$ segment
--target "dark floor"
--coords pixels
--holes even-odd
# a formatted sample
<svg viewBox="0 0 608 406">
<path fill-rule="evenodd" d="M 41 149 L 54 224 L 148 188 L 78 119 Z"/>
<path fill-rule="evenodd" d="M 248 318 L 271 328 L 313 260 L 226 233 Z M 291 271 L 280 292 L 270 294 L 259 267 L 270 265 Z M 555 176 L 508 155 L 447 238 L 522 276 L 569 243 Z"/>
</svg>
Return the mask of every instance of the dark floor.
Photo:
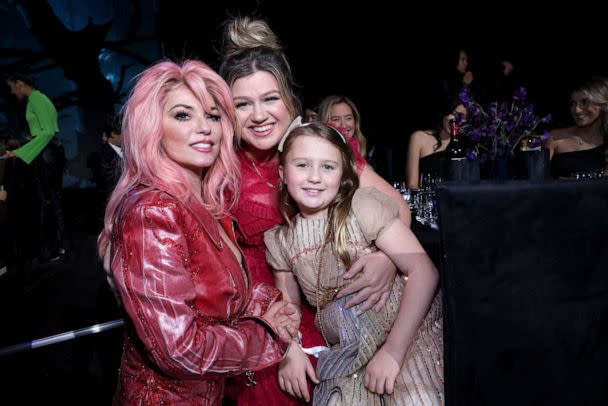
<svg viewBox="0 0 608 406">
<path fill-rule="evenodd" d="M 66 209 L 67 235 L 65 243 L 68 254 L 61 262 L 51 264 L 28 260 L 9 264 L 7 273 L 0 277 L 0 310 L 0 349 L 13 345 L 121 318 L 121 314 L 107 285 L 101 264 L 96 255 L 96 237 L 101 223 L 96 195 L 90 190 L 67 190 L 64 194 L 64 204 Z M 37 404 L 98 405 L 110 405 L 115 384 L 122 340 L 122 327 L 31 350 L 0 356 L 0 379 L 3 399 L 14 399 L 17 404 Z"/>
</svg>

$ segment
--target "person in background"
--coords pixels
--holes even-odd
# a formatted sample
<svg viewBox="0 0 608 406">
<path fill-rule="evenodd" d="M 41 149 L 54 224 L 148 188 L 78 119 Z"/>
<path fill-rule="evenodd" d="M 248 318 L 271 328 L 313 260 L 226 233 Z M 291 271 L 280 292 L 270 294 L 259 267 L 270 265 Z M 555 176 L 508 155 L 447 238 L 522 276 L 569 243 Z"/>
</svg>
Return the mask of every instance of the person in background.
<svg viewBox="0 0 608 406">
<path fill-rule="evenodd" d="M 454 120 L 456 113 L 466 115 L 466 110 L 459 100 L 454 100 L 446 105 L 442 110 L 439 115 L 438 125 L 433 129 L 415 131 L 410 137 L 407 155 L 406 166 L 406 184 L 409 189 L 418 189 L 420 186 L 420 176 L 425 173 L 429 174 L 434 178 L 440 176 L 441 170 L 441 163 L 444 157 L 446 149 L 450 142 L 450 121 Z"/>
<path fill-rule="evenodd" d="M 299 325 L 299 311 L 280 299 L 280 292 L 268 285 L 257 283 L 244 265 L 242 252 L 237 245 L 234 233 L 236 228 L 228 212 L 239 192 L 238 165 L 233 148 L 234 113 L 229 87 L 211 68 L 199 61 L 186 61 L 180 64 L 166 61 L 152 66 L 141 74 L 124 108 L 123 149 L 125 168 L 107 206 L 104 227 L 99 237 L 98 248 L 127 316 L 119 380 L 114 399 L 114 405 L 150 405 L 165 404 L 220 405 L 223 397 L 225 379 L 230 376 L 252 372 L 276 364 L 284 354 Z"/>
<path fill-rule="evenodd" d="M 362 157 L 366 157 L 367 147 L 367 141 L 361 130 L 361 116 L 356 106 L 352 100 L 345 96 L 337 95 L 333 95 L 327 97 L 322 100 L 319 106 L 320 116 L 320 121 L 324 122 L 331 123 L 340 128 L 344 129 L 348 136 L 355 138 L 358 144 L 359 153 Z"/>
<path fill-rule="evenodd" d="M 121 121 L 119 116 L 112 116 L 107 119 L 102 132 L 102 139 L 103 143 L 101 148 L 99 160 L 100 170 L 98 189 L 105 204 L 108 200 L 122 172 L 122 165 L 123 155 L 122 148 Z"/>
<path fill-rule="evenodd" d="M 65 164 L 65 157 L 63 147 L 57 136 L 59 130 L 56 110 L 51 100 L 35 87 L 35 83 L 32 76 L 21 73 L 12 73 L 5 76 L 5 81 L 13 95 L 19 100 L 26 100 L 26 119 L 29 129 L 28 142 L 13 151 L 8 151 L 3 155 L 7 158 L 16 157 L 32 167 L 34 174 L 40 209 L 40 229 L 41 257 L 50 261 L 57 261 L 63 258 L 66 253 L 63 243 L 65 227 L 65 223 L 62 205 L 62 181 Z"/>
<path fill-rule="evenodd" d="M 547 145 L 550 152 L 551 162 L 551 173 L 554 178 L 568 178 L 577 173 L 583 173 L 607 171 L 608 123 L 608 79 L 604 77 L 595 77 L 575 87 L 570 96 L 570 112 L 575 124 L 570 127 L 552 130 Z"/>
<path fill-rule="evenodd" d="M 293 91 L 293 80 L 290 67 L 276 36 L 264 21 L 255 18 L 243 17 L 226 21 L 224 37 L 224 58 L 219 72 L 231 88 L 237 119 L 236 135 L 240 142 L 238 153 L 241 169 L 241 192 L 236 206 L 231 212 L 239 223 L 238 238 L 253 281 L 274 284 L 273 275 L 266 261 L 263 236 L 265 231 L 283 222 L 279 209 L 278 193 L 279 177 L 278 144 L 291 125 L 299 120 L 300 104 Z M 347 303 L 350 307 L 362 302 L 361 311 L 374 307 L 380 309 L 388 297 L 389 287 L 395 276 L 395 266 L 384 254 L 374 253 L 363 257 L 353 264 L 346 276 L 351 278 L 360 271 L 360 276 L 340 292 L 340 296 L 357 292 Z M 239 405 L 299 405 L 299 400 L 285 394 L 278 386 L 276 367 L 257 372 L 254 378 L 257 384 L 242 391 L 242 382 L 234 382 L 232 395 Z M 310 348 L 323 344 L 323 339 L 314 326 L 314 309 L 303 305 L 301 329 L 303 335 L 302 346 Z M 394 191 L 383 179 L 365 171 L 360 174 L 362 183 L 381 182 Z M 410 222 L 409 210 L 398 192 L 396 197 L 403 205 L 404 221 Z"/>
<path fill-rule="evenodd" d="M 477 98 L 478 94 L 475 80 L 475 76 L 470 66 L 469 55 L 468 51 L 461 47 L 450 49 L 446 55 L 442 68 L 441 77 L 439 81 L 439 93 L 436 101 L 440 109 L 449 103 L 453 100 L 457 100 L 461 91 L 468 87 L 473 97 Z"/>
<path fill-rule="evenodd" d="M 304 111 L 304 115 L 303 122 L 314 122 L 318 121 L 318 112 L 313 108 L 305 108 Z"/>
</svg>

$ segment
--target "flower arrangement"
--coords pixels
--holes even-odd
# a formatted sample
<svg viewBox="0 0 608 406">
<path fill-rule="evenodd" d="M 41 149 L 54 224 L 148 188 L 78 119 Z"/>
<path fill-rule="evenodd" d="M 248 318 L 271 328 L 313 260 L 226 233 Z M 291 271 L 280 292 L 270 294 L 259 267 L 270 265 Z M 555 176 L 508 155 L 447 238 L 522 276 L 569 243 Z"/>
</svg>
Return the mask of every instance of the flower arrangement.
<svg viewBox="0 0 608 406">
<path fill-rule="evenodd" d="M 500 102 L 496 101 L 489 103 L 485 109 L 471 97 L 467 87 L 459 95 L 460 99 L 467 110 L 467 119 L 461 114 L 456 115 L 456 121 L 460 126 L 461 134 L 468 138 L 471 146 L 467 150 L 467 157 L 471 160 L 479 159 L 481 161 L 503 156 L 509 157 L 514 155 L 514 151 L 518 145 L 524 149 L 533 150 L 541 148 L 544 141 L 548 140 L 549 134 L 546 130 L 541 133 L 537 130 L 540 124 L 548 124 L 551 120 L 551 114 L 541 117 L 534 114 L 534 105 L 526 101 L 526 89 L 522 87 L 513 93 L 511 101 Z"/>
</svg>

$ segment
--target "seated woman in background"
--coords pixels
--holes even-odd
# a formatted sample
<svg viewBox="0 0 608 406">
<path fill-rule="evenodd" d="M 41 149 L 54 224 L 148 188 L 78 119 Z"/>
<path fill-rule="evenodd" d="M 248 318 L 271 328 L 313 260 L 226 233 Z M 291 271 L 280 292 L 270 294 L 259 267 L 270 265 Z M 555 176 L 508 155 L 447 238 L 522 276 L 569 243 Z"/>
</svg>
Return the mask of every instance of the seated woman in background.
<svg viewBox="0 0 608 406">
<path fill-rule="evenodd" d="M 319 121 L 325 123 L 329 123 L 344 130 L 347 136 L 347 140 L 355 152 L 360 152 L 355 157 L 358 172 L 360 176 L 360 183 L 362 187 L 372 186 L 394 199 L 400 206 L 400 218 L 408 227 L 411 223 L 411 214 L 407 205 L 398 191 L 395 190 L 386 180 L 376 173 L 372 167 L 368 165 L 365 159 L 366 153 L 366 140 L 361 130 L 361 116 L 354 102 L 345 96 L 337 95 L 328 96 L 322 100 L 319 106 Z"/>
<path fill-rule="evenodd" d="M 551 160 L 551 175 L 555 178 L 567 178 L 578 172 L 606 171 L 607 167 L 608 125 L 608 79 L 601 77 L 596 77 L 575 88 L 570 97 L 570 112 L 574 120 L 575 125 L 567 128 L 556 129 L 551 132 L 547 146 L 550 152 Z"/>
<path fill-rule="evenodd" d="M 331 95 L 323 99 L 319 107 L 319 111 L 320 121 L 330 123 L 343 129 L 349 137 L 353 137 L 358 142 L 358 149 L 362 157 L 366 157 L 367 145 L 366 139 L 362 133 L 361 128 L 361 116 L 354 102 L 345 96 L 339 95 Z M 359 162 L 356 163 L 359 167 Z"/>
<path fill-rule="evenodd" d="M 450 142 L 450 121 L 454 119 L 456 113 L 466 114 L 466 110 L 459 100 L 455 100 L 447 104 L 447 105 L 440 114 L 440 124 L 434 129 L 415 131 L 410 137 L 406 163 L 406 180 L 408 189 L 417 189 L 420 185 L 420 178 L 421 174 L 429 173 L 434 179 L 440 175 L 440 166 L 446 149 Z"/>
</svg>

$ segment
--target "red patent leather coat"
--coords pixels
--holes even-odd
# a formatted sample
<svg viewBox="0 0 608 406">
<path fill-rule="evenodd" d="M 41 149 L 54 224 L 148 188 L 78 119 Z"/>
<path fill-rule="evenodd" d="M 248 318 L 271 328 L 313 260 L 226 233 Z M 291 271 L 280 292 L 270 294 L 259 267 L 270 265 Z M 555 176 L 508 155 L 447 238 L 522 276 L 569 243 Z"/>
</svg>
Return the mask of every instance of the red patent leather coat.
<svg viewBox="0 0 608 406">
<path fill-rule="evenodd" d="M 263 284 L 251 286 L 246 269 L 240 265 L 228 246 L 223 243 L 216 219 L 194 198 L 184 203 L 163 191 L 142 185 L 124 198 L 117 221 L 113 224 L 111 267 L 116 286 L 129 319 L 126 325 L 124 346 L 117 389 L 114 400 L 117 405 L 167 404 L 176 405 L 213 405 L 221 403 L 225 377 L 265 368 L 279 361 L 287 346 L 275 339 L 276 334 L 261 318 L 252 315 L 255 304 L 260 304 L 263 313 L 280 295 L 279 290 Z M 232 222 L 226 218 L 219 222 L 234 241 Z"/>
</svg>

